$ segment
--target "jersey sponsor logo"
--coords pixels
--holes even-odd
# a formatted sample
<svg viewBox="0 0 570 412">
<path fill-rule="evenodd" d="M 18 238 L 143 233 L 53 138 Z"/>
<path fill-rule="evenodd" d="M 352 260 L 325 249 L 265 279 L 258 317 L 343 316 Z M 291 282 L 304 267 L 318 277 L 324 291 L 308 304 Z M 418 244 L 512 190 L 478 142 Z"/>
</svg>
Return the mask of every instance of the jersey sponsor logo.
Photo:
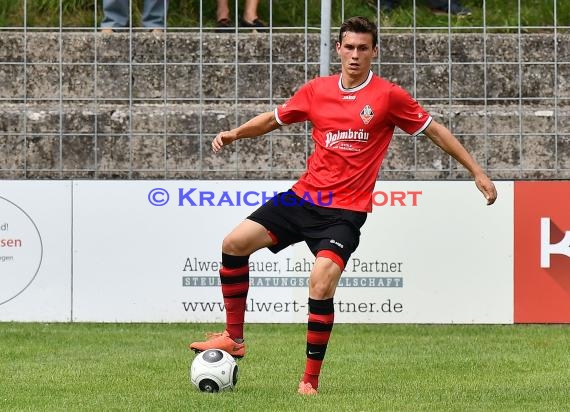
<svg viewBox="0 0 570 412">
<path fill-rule="evenodd" d="M 360 116 L 365 125 L 366 125 L 371 121 L 374 116 L 374 113 L 370 105 L 367 104 L 362 110 L 360 113 Z"/>
<path fill-rule="evenodd" d="M 342 98 L 342 100 L 356 100 L 356 96 L 354 95 L 344 95 Z"/>
<path fill-rule="evenodd" d="M 332 147 L 340 143 L 349 141 L 362 142 L 366 143 L 369 138 L 369 133 L 364 131 L 362 128 L 356 131 L 350 129 L 348 130 L 338 130 L 335 132 L 327 132 L 325 137 L 326 137 L 325 143 L 326 147 Z"/>
</svg>

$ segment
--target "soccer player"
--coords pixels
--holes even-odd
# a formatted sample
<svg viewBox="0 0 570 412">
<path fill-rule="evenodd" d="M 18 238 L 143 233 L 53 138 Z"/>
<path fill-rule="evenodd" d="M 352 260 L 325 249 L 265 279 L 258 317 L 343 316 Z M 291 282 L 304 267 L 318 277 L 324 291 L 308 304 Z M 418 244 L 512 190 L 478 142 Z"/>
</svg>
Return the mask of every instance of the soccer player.
<svg viewBox="0 0 570 412">
<path fill-rule="evenodd" d="M 310 395 L 317 394 L 319 375 L 334 321 L 333 299 L 340 276 L 351 255 L 359 244 L 360 230 L 372 208 L 372 194 L 377 176 L 396 126 L 413 136 L 423 133 L 438 146 L 452 156 L 470 172 L 489 206 L 495 202 L 497 194 L 494 184 L 479 165 L 447 128 L 437 122 L 405 90 L 372 73 L 371 62 L 378 54 L 376 25 L 362 17 L 352 17 L 341 25 L 336 50 L 341 60 L 341 74 L 313 79 L 300 88 L 289 100 L 272 111 L 260 114 L 235 129 L 219 133 L 212 141 L 212 150 L 217 152 L 238 139 L 258 137 L 282 126 L 297 122 L 310 121 L 315 148 L 307 162 L 307 169 L 289 191 L 281 193 L 257 209 L 224 238 L 222 245 L 221 289 L 226 311 L 226 327 L 223 333 L 212 334 L 205 342 L 192 342 L 189 347 L 197 352 L 213 348 L 223 349 L 236 357 L 245 356 L 244 319 L 249 282 L 249 255 L 265 246 L 275 253 L 296 242 L 305 241 L 316 258 L 309 278 L 308 321 L 306 340 L 306 365 L 298 389 L 299 394 Z"/>
</svg>

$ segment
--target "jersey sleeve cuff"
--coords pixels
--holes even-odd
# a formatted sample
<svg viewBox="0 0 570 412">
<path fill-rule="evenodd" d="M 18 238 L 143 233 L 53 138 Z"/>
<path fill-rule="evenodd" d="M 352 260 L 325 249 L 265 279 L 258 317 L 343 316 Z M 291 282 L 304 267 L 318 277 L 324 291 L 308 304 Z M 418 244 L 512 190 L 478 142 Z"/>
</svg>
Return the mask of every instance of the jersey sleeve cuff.
<svg viewBox="0 0 570 412">
<path fill-rule="evenodd" d="M 277 121 L 279 125 L 284 126 L 287 124 L 281 120 L 278 113 L 278 108 L 275 108 L 274 111 L 275 120 Z"/>
<path fill-rule="evenodd" d="M 416 131 L 412 136 L 414 136 L 414 137 L 418 135 L 426 129 L 429 125 L 433 119 L 431 116 L 428 116 L 428 118 L 421 128 Z"/>
</svg>

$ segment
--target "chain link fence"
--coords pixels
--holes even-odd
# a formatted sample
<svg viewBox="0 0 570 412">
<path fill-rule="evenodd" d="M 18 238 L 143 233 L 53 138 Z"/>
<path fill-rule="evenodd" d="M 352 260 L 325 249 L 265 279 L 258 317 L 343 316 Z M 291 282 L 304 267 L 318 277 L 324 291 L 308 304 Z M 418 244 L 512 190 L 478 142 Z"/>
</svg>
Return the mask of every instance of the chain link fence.
<svg viewBox="0 0 570 412">
<path fill-rule="evenodd" d="M 220 155 L 213 155 L 208 146 L 217 132 L 236 126 L 257 113 L 270 110 L 287 99 L 301 84 L 320 74 L 340 70 L 334 47 L 339 22 L 356 13 L 365 14 L 379 22 L 379 54 L 372 70 L 405 88 L 440 121 L 447 125 L 495 179 L 566 179 L 570 177 L 570 44 L 568 7 L 560 0 L 540 2 L 551 14 L 541 25 L 526 23 L 530 1 L 510 1 L 502 25 L 496 15 L 489 22 L 488 0 L 470 6 L 473 14 L 462 18 L 448 14 L 433 20 L 431 10 L 421 0 L 407 1 L 388 11 L 381 0 L 364 2 L 330 1 L 330 16 L 321 15 L 321 1 L 294 2 L 296 19 L 286 20 L 294 13 L 277 0 L 261 1 L 258 11 L 267 27 L 240 27 L 244 3 L 229 0 L 231 26 L 223 30 L 216 26 L 216 2 L 189 1 L 187 24 L 179 15 L 174 20 L 168 10 L 162 31 L 153 31 L 142 23 L 143 2 L 128 3 L 132 23 L 111 33 L 102 33 L 103 7 L 98 1 L 82 8 L 76 2 L 57 0 L 43 20 L 38 12 L 47 1 L 21 0 L 17 2 L 18 18 L 0 28 L 0 177 L 4 179 L 165 179 L 295 179 L 303 170 L 312 148 L 310 124 L 299 124 L 276 131 L 266 137 L 240 142 Z M 414 138 L 397 131 L 380 177 L 384 179 L 469 179 L 462 167 L 420 137 Z M 321 28 L 330 28 L 330 35 L 321 35 Z M 175 4 L 162 4 L 171 11 Z"/>
</svg>

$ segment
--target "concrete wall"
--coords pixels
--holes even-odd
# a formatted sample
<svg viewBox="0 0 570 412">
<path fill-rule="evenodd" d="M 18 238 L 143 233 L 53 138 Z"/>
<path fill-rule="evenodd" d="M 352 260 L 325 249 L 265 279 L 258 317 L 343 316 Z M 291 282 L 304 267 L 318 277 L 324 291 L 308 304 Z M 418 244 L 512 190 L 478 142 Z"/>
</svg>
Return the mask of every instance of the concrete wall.
<svg viewBox="0 0 570 412">
<path fill-rule="evenodd" d="M 94 32 L 44 33 L 4 33 L 0 38 L 0 178 L 30 179 L 37 178 L 296 178 L 302 170 L 311 147 L 307 125 L 295 125 L 273 133 L 271 137 L 243 141 L 220 156 L 212 156 L 209 147 L 211 139 L 218 131 L 230 128 L 260 112 L 269 110 L 292 94 L 306 80 L 318 74 L 319 35 L 275 34 L 271 37 L 261 34 L 233 35 L 170 33 L 165 36 L 146 33 L 102 35 Z M 446 34 L 418 35 L 382 35 L 379 58 L 373 70 L 408 89 L 439 120 L 449 126 L 494 178 L 570 178 L 570 36 L 545 34 L 517 35 Z M 461 168 L 422 138 L 414 139 L 397 133 L 381 174 L 384 179 L 462 179 L 467 177 Z M 338 64 L 334 52 L 330 72 L 337 72 Z"/>
</svg>

